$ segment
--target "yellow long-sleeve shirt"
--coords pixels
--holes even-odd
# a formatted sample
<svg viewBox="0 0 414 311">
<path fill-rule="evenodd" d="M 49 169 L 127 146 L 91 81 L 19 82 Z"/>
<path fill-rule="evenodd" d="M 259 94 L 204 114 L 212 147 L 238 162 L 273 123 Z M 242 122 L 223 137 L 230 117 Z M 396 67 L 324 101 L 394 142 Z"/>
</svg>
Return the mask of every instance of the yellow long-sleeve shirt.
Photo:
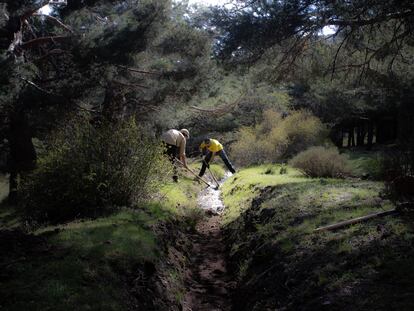
<svg viewBox="0 0 414 311">
<path fill-rule="evenodd" d="M 222 144 L 218 141 L 214 139 L 210 139 L 208 144 L 206 144 L 204 140 L 200 147 L 201 151 L 202 150 L 205 148 L 207 148 L 210 152 L 214 152 L 214 153 L 219 151 L 223 149 L 223 148 Z"/>
</svg>

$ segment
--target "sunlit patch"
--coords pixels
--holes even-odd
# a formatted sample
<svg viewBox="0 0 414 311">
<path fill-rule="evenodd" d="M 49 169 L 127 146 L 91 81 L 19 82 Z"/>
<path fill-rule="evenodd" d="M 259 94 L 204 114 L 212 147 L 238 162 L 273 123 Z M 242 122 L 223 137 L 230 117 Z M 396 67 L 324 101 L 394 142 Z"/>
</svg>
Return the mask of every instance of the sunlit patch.
<svg viewBox="0 0 414 311">
<path fill-rule="evenodd" d="M 40 14 L 46 15 L 50 15 L 52 11 L 52 7 L 48 4 L 49 5 L 46 5 L 39 9 L 38 12 Z"/>
<path fill-rule="evenodd" d="M 321 31 L 323 35 L 327 36 L 332 35 L 336 33 L 338 29 L 336 26 L 328 25 L 329 26 L 324 26 Z"/>
</svg>

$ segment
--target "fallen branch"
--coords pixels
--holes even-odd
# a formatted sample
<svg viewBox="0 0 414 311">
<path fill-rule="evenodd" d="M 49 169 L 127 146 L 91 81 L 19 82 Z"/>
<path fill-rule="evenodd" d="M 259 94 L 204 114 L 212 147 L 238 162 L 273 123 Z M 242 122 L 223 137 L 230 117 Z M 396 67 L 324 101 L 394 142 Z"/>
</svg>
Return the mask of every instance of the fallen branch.
<svg viewBox="0 0 414 311">
<path fill-rule="evenodd" d="M 366 221 L 372 218 L 380 217 L 394 214 L 398 211 L 395 209 L 387 211 L 379 212 L 356 218 L 344 221 L 334 224 L 326 226 L 320 227 L 314 230 L 314 232 L 328 231 L 338 229 L 348 225 Z"/>
</svg>

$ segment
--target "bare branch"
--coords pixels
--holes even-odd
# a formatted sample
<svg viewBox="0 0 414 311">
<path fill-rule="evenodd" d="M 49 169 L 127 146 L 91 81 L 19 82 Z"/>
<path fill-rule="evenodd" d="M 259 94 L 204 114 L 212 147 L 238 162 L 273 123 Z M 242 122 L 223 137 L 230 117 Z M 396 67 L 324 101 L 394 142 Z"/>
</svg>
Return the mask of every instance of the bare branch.
<svg viewBox="0 0 414 311">
<path fill-rule="evenodd" d="M 327 25 L 342 26 L 365 26 L 379 23 L 387 21 L 394 19 L 402 19 L 414 16 L 414 11 L 410 10 L 407 10 L 407 11 L 395 13 L 384 15 L 378 16 L 374 18 L 369 19 L 343 20 L 338 20 L 332 19 L 327 21 Z"/>
<path fill-rule="evenodd" d="M 350 32 L 346 34 L 344 38 L 340 44 L 335 54 L 334 59 L 332 63 L 332 69 L 331 78 L 332 80 L 335 72 L 336 65 L 337 59 L 337 58 L 341 49 L 344 44 L 348 39 L 353 32 L 353 30 L 350 31 Z"/>
<path fill-rule="evenodd" d="M 39 86 L 33 82 L 24 78 L 19 78 L 24 81 L 38 90 L 43 93 L 48 94 L 46 95 L 57 96 L 62 97 L 62 95 L 56 94 L 49 91 Z M 91 109 L 82 106 L 74 102 L 71 103 L 74 105 L 78 108 L 85 111 L 94 113 L 98 111 Z"/>
<path fill-rule="evenodd" d="M 49 51 L 46 54 L 35 60 L 33 61 L 35 62 L 42 61 L 46 59 L 48 57 L 52 55 L 58 55 L 62 54 L 67 53 L 67 51 L 60 49 L 53 49 Z"/>
<path fill-rule="evenodd" d="M 150 88 L 146 86 L 145 85 L 137 84 L 134 83 L 134 84 L 127 83 L 116 80 L 111 81 L 113 82 L 120 85 L 128 87 L 138 87 L 148 89 Z"/>
<path fill-rule="evenodd" d="M 42 37 L 31 40 L 20 44 L 19 47 L 22 49 L 27 49 L 35 45 L 37 45 L 45 43 L 53 43 L 56 41 L 63 41 L 70 38 L 70 36 L 49 36 L 47 37 Z"/>
<path fill-rule="evenodd" d="M 50 95 L 54 95 L 54 94 L 50 92 L 39 86 L 33 82 L 24 78 L 19 78 L 24 81 L 38 90 L 46 94 Z"/>
<path fill-rule="evenodd" d="M 142 70 L 128 67 L 119 65 L 117 65 L 117 67 L 133 72 L 145 74 L 152 75 L 161 75 L 161 73 L 157 72 Z"/>
<path fill-rule="evenodd" d="M 52 16 L 44 14 L 39 13 L 35 13 L 34 16 L 42 16 L 48 19 L 49 19 L 59 26 L 72 33 L 73 33 L 73 30 L 68 26 L 63 23 L 58 19 Z"/>
</svg>

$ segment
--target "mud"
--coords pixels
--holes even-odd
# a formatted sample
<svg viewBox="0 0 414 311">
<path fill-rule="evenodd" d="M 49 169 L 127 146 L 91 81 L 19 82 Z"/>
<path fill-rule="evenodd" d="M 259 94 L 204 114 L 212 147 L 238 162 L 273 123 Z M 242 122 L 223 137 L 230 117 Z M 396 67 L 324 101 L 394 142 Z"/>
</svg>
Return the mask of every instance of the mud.
<svg viewBox="0 0 414 311">
<path fill-rule="evenodd" d="M 230 292 L 234 285 L 230 276 L 227 271 L 226 266 L 225 247 L 222 238 L 222 234 L 219 222 L 219 216 L 215 215 L 210 217 L 205 221 L 201 223 L 197 226 L 197 232 L 190 237 L 193 243 L 192 256 L 188 274 L 186 278 L 186 286 L 188 290 L 184 300 L 183 311 L 227 311 L 231 310 Z"/>
<path fill-rule="evenodd" d="M 192 240 L 192 256 L 190 259 L 190 264 L 185 280 L 187 291 L 184 300 L 183 307 L 183 311 L 230 311 L 232 307 L 230 296 L 231 291 L 235 284 L 234 283 L 226 268 L 226 251 L 220 225 L 220 218 L 219 214 L 224 210 L 224 206 L 220 198 L 220 191 L 208 188 L 200 193 L 198 200 L 200 208 L 208 211 L 208 215 L 205 220 L 199 223 L 196 228 L 196 232 L 188 237 Z"/>
</svg>

